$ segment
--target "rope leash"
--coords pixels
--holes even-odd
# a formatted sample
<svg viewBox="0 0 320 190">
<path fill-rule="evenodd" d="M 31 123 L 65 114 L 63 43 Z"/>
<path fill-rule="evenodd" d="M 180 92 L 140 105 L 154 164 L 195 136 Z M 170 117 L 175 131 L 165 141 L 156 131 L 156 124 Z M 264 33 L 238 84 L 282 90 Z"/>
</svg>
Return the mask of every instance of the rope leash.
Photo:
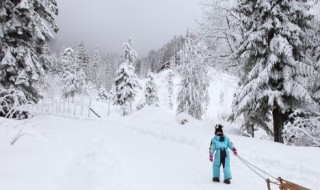
<svg viewBox="0 0 320 190">
<path fill-rule="evenodd" d="M 279 183 L 272 181 L 268 178 L 266 178 L 261 174 L 258 172 L 257 171 L 257 170 L 274 179 L 277 181 L 279 180 L 275 177 L 271 175 L 265 171 L 254 165 L 243 158 L 241 156 L 237 155 L 237 158 L 242 162 L 251 170 L 256 174 L 263 179 L 268 183 L 271 183 L 276 185 L 280 185 Z"/>
<path fill-rule="evenodd" d="M 273 184 L 279 186 L 280 189 L 285 190 L 311 190 L 311 189 L 304 187 L 292 182 L 282 179 L 281 177 L 277 178 L 271 175 L 265 171 L 254 165 L 238 155 L 236 155 L 240 161 L 244 163 L 247 167 L 260 177 L 266 181 L 268 188 L 268 190 L 271 190 L 271 188 L 270 184 Z M 275 179 L 277 181 L 272 181 L 268 178 L 266 178 L 260 173 L 263 173 L 271 178 Z"/>
</svg>

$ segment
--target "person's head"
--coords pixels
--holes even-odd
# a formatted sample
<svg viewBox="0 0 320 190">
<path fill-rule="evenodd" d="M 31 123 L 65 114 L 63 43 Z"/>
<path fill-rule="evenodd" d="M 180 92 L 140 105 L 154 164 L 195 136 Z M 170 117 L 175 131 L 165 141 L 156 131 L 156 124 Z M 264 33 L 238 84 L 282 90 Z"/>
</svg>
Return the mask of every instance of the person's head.
<svg viewBox="0 0 320 190">
<path fill-rule="evenodd" d="M 215 127 L 215 135 L 222 135 L 223 133 L 223 126 L 221 124 L 217 124 Z"/>
</svg>

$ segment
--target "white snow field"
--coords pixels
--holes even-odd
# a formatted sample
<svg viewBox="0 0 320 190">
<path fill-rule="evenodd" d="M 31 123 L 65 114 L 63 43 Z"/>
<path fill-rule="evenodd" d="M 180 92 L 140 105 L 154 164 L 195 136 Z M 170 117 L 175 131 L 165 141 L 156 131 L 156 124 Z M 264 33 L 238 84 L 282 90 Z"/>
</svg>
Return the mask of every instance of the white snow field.
<svg viewBox="0 0 320 190">
<path fill-rule="evenodd" d="M 248 190 L 267 189 L 266 182 L 250 170 L 235 156 L 231 154 L 231 166 L 233 177 L 230 185 L 212 182 L 212 166 L 208 159 L 208 147 L 214 131 L 214 122 L 210 123 L 193 120 L 184 125 L 180 125 L 175 116 L 160 108 L 147 107 L 127 117 L 114 116 L 103 119 L 83 119 L 42 114 L 35 115 L 32 119 L 21 121 L 14 121 L 1 118 L 0 123 L 0 190 L 214 190 Z M 255 139 L 239 136 L 236 128 L 226 125 L 224 129 L 237 148 L 240 155 L 257 166 L 275 176 L 279 176 L 313 189 L 320 189 L 320 148 L 295 147 L 274 143 L 270 141 Z M 271 189 L 279 189 L 274 185 Z M 20 137 L 16 141 L 15 137 Z"/>
</svg>

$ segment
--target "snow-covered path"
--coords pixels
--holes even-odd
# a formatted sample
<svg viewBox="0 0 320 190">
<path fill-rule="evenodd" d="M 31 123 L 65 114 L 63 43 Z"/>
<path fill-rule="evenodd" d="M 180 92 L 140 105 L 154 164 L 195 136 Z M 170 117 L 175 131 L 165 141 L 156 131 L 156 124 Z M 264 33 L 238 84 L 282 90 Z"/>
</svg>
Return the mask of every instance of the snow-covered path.
<svg viewBox="0 0 320 190">
<path fill-rule="evenodd" d="M 232 155 L 231 162 L 233 176 L 232 185 L 211 182 L 211 164 L 208 160 L 208 145 L 212 135 L 212 126 L 202 122 L 194 121 L 184 126 L 179 125 L 173 116 L 160 110 L 152 109 L 147 109 L 126 118 L 115 118 L 108 120 L 92 120 L 76 119 L 45 115 L 37 116 L 29 121 L 6 121 L 0 123 L 0 190 L 7 190 L 100 190 L 104 189 L 117 190 L 175 190 L 179 189 L 190 190 L 198 189 L 205 190 L 219 189 L 224 190 L 245 189 L 249 190 L 266 189 L 265 182 L 244 166 L 236 157 Z M 319 162 L 320 150 L 316 148 L 304 148 L 290 147 L 265 141 L 241 137 L 233 135 L 234 131 L 226 129 L 230 136 L 236 145 L 241 155 L 276 176 L 281 176 L 303 184 L 314 189 L 320 187 L 320 166 Z M 24 135 L 11 147 L 10 142 L 19 130 Z"/>
</svg>

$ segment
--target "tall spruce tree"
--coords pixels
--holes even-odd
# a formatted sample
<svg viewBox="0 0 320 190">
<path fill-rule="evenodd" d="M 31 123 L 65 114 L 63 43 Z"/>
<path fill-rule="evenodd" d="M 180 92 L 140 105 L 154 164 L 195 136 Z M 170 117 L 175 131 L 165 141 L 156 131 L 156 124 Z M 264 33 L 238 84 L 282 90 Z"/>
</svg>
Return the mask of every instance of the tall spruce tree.
<svg viewBox="0 0 320 190">
<path fill-rule="evenodd" d="M 158 88 L 155 83 L 153 74 L 150 72 L 149 72 L 146 77 L 147 81 L 146 80 L 145 95 L 146 103 L 147 105 L 151 105 L 158 106 L 158 100 L 159 102 L 158 93 Z"/>
<path fill-rule="evenodd" d="M 308 104 L 313 104 L 314 102 L 309 91 L 311 84 L 309 80 L 317 74 L 307 56 L 306 51 L 306 46 L 310 44 L 306 34 L 309 28 L 313 16 L 307 11 L 311 8 L 306 0 L 241 0 L 233 11 L 240 15 L 241 24 L 241 28 L 245 34 L 236 52 L 236 57 L 241 59 L 242 65 L 241 79 L 239 83 L 240 88 L 236 94 L 233 105 L 234 118 L 243 114 L 248 123 L 267 127 L 268 120 L 272 117 L 273 121 L 274 141 L 283 143 L 282 131 L 286 117 L 286 111 L 303 107 Z"/>
<path fill-rule="evenodd" d="M 38 0 L 1 0 L 0 5 L 0 88 L 10 90 L 14 89 L 19 94 L 24 94 L 27 101 L 36 102 L 41 98 L 40 94 L 35 85 L 39 78 L 44 75 L 51 63 L 47 42 L 54 37 L 50 31 L 49 26 L 54 32 L 58 32 L 58 28 L 55 23 L 52 14 L 58 15 L 57 4 L 55 0 L 46 0 L 45 2 Z M 15 100 L 20 101 L 20 98 L 10 100 L 12 106 Z M 7 110 L 12 109 L 9 103 Z"/>
<path fill-rule="evenodd" d="M 101 65 L 102 63 L 102 59 L 99 52 L 98 48 L 96 48 L 94 54 L 90 60 L 88 68 L 88 72 L 87 75 L 88 81 L 89 81 L 96 86 L 97 86 L 97 82 L 98 78 L 97 74 L 98 72 L 98 65 Z"/>
<path fill-rule="evenodd" d="M 133 41 L 131 37 L 129 37 L 128 42 L 124 43 L 124 47 L 125 47 L 124 51 L 122 53 L 121 58 L 127 63 L 133 65 L 137 57 L 137 53 L 133 48 Z"/>
<path fill-rule="evenodd" d="M 172 103 L 174 95 L 173 92 L 174 87 L 173 80 L 174 74 L 172 70 L 169 70 L 167 77 L 167 81 L 168 81 L 167 85 L 168 93 L 169 106 L 172 111 L 173 107 L 173 101 Z"/>
<path fill-rule="evenodd" d="M 76 52 L 71 48 L 67 48 L 62 51 L 60 60 L 59 65 L 60 71 L 59 69 L 59 74 L 61 78 L 61 80 L 62 94 L 64 98 L 73 98 L 75 95 L 80 94 L 86 94 L 86 76 L 82 68 L 78 66 L 76 55 Z"/>
<path fill-rule="evenodd" d="M 90 65 L 90 57 L 89 52 L 85 43 L 83 42 L 85 41 L 81 41 L 79 44 L 77 49 L 76 50 L 76 60 L 78 68 L 81 68 L 85 73 L 88 76 L 90 72 L 89 63 Z"/>
<path fill-rule="evenodd" d="M 310 31 L 309 36 L 314 45 L 311 49 L 311 52 L 314 63 L 314 67 L 320 74 L 320 22 L 319 18 L 317 19 L 315 19 L 312 26 L 313 26 L 313 32 L 311 32 Z M 316 102 L 320 105 L 320 76 L 318 76 L 315 81 L 313 92 L 313 96 Z"/>
<path fill-rule="evenodd" d="M 180 73 L 182 78 L 178 95 L 177 99 L 178 101 L 178 106 L 177 111 L 178 113 L 185 112 L 198 119 L 201 119 L 205 111 L 206 111 L 209 100 L 208 89 L 209 83 L 208 81 L 207 70 L 204 63 L 199 51 L 198 44 L 194 44 L 193 40 L 191 38 L 187 38 L 184 47 L 182 48 L 181 59 Z"/>
<path fill-rule="evenodd" d="M 137 54 L 133 48 L 132 45 L 132 41 L 130 37 L 128 41 L 129 42 L 125 43 L 124 42 L 125 49 L 122 54 L 121 56 L 124 61 L 120 66 L 116 73 L 116 77 L 114 83 L 115 90 L 114 99 L 114 105 L 118 105 L 121 107 L 122 111 L 122 115 L 125 116 L 131 113 L 132 109 L 132 102 L 134 101 L 137 94 L 136 88 L 139 86 L 138 79 L 137 75 L 133 72 L 135 71 L 133 64 L 136 58 Z"/>
</svg>

